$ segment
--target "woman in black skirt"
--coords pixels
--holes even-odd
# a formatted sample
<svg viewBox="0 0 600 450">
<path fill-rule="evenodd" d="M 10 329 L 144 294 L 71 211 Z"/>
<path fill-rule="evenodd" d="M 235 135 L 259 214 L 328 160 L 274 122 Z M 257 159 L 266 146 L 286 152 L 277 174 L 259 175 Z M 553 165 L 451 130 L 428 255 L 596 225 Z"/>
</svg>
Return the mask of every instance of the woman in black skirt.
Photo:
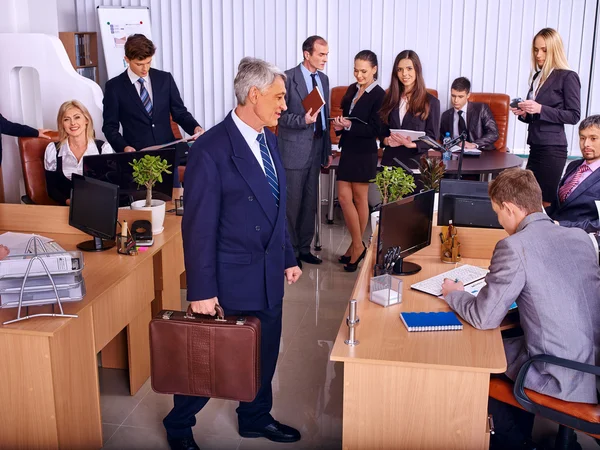
<svg viewBox="0 0 600 450">
<path fill-rule="evenodd" d="M 345 221 L 352 238 L 352 243 L 339 261 L 345 264 L 344 270 L 351 272 L 355 271 L 366 252 L 362 239 L 369 217 L 368 198 L 369 181 L 375 177 L 377 166 L 377 138 L 381 132 L 381 121 L 379 114 L 385 92 L 376 82 L 378 65 L 376 54 L 368 50 L 363 50 L 356 55 L 354 61 L 354 73 L 357 83 L 349 86 L 342 100 L 343 116 L 334 118 L 334 128 L 337 134 L 341 134 L 339 145 L 342 152 L 337 173 L 338 187 L 338 196 L 343 212 Z"/>
<path fill-rule="evenodd" d="M 580 118 L 580 97 L 581 85 L 577 73 L 569 69 L 560 35 L 554 29 L 544 28 L 534 36 L 532 48 L 532 61 L 531 84 L 526 100 L 518 104 L 518 108 L 511 108 L 512 112 L 517 115 L 519 120 L 529 124 L 527 143 L 530 149 L 527 166 L 534 174 L 542 190 L 543 204 L 547 208 L 556 197 L 559 183 L 566 163 L 568 152 L 567 140 L 564 129 L 565 124 L 576 124 Z"/>
</svg>

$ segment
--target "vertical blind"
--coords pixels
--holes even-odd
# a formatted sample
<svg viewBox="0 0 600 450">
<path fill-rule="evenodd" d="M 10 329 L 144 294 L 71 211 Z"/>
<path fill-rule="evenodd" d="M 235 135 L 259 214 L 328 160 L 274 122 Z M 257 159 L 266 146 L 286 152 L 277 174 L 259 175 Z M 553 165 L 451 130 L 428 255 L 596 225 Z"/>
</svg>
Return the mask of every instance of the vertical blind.
<svg viewBox="0 0 600 450">
<path fill-rule="evenodd" d="M 405 49 L 414 49 L 420 56 L 427 86 L 438 91 L 443 110 L 449 107 L 449 86 L 456 77 L 465 76 L 471 80 L 473 92 L 495 92 L 525 98 L 528 89 L 532 38 L 542 27 L 556 28 L 562 36 L 571 68 L 579 73 L 582 84 L 582 118 L 591 113 L 600 113 L 600 86 L 590 90 L 590 81 L 596 78 L 600 84 L 600 64 L 592 65 L 600 56 L 600 44 L 593 45 L 599 34 L 598 0 L 267 0 L 75 0 L 79 31 L 97 31 L 96 6 L 146 6 L 150 8 L 153 40 L 158 49 L 155 58 L 155 67 L 172 73 L 188 108 L 202 125 L 208 128 L 220 121 L 235 104 L 233 81 L 238 63 L 243 56 L 254 56 L 271 61 L 283 69 L 291 68 L 302 60 L 301 44 L 308 35 L 319 34 L 328 40 L 330 52 L 326 71 L 332 87 L 353 83 L 353 57 L 359 50 L 372 49 L 379 57 L 380 84 L 386 89 L 389 85 L 395 55 Z M 526 152 L 526 125 L 516 121 L 511 115 L 507 143 L 514 152 Z M 579 155 L 577 127 L 567 126 L 570 154 Z"/>
</svg>

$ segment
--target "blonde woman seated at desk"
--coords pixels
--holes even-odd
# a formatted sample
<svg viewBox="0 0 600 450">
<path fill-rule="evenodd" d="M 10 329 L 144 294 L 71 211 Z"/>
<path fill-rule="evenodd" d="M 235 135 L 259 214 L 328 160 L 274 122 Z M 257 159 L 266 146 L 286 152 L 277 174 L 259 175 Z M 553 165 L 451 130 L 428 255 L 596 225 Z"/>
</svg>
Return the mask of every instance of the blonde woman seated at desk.
<svg viewBox="0 0 600 450">
<path fill-rule="evenodd" d="M 57 126 L 59 134 L 59 141 L 50 143 L 46 148 L 44 162 L 48 195 L 60 205 L 68 205 L 72 186 L 71 178 L 73 173 L 83 175 L 83 156 L 115 153 L 110 145 L 104 141 L 95 139 L 93 121 L 87 108 L 76 99 L 63 103 L 59 109 L 57 120 Z"/>
</svg>

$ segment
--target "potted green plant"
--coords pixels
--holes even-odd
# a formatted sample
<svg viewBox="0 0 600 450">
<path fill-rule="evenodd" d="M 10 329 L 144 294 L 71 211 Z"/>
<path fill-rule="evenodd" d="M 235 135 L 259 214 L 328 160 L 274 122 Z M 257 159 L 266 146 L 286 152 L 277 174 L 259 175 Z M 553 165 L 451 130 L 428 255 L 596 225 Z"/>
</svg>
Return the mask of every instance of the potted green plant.
<svg viewBox="0 0 600 450">
<path fill-rule="evenodd" d="M 381 196 L 382 204 L 386 204 L 396 201 L 405 196 L 412 193 L 416 187 L 413 175 L 406 173 L 402 168 L 398 167 L 384 166 L 381 171 L 377 173 L 376 178 L 369 181 L 374 182 Z M 379 217 L 379 211 L 374 211 L 371 215 L 371 225 L 373 231 Z"/>
<path fill-rule="evenodd" d="M 163 174 L 169 174 L 173 173 L 168 169 L 172 167 L 163 159 L 158 156 L 146 155 L 139 159 L 134 159 L 130 164 L 133 168 L 133 178 L 139 187 L 146 187 L 146 199 L 132 202 L 131 207 L 133 209 L 152 210 L 152 228 L 153 234 L 157 234 L 162 233 L 165 214 L 165 202 L 161 200 L 152 199 L 152 190 L 156 182 L 162 182 L 162 178 Z"/>
<path fill-rule="evenodd" d="M 440 183 L 445 173 L 445 166 L 441 158 L 437 157 L 429 157 L 425 155 L 422 155 L 419 162 L 419 167 L 421 174 L 421 179 L 424 186 L 424 190 L 429 190 L 431 189 L 435 191 L 434 206 L 434 211 L 438 210 L 439 193 Z"/>
</svg>

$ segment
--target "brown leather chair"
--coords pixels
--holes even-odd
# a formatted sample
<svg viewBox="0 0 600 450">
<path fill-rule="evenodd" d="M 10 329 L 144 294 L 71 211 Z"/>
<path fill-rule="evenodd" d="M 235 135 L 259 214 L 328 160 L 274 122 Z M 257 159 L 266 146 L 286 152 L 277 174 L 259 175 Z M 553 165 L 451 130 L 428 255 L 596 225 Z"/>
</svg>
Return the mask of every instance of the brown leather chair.
<svg viewBox="0 0 600 450">
<path fill-rule="evenodd" d="M 176 140 L 177 139 L 182 139 L 183 137 L 181 133 L 180 129 L 177 123 L 174 122 L 171 116 L 170 117 L 170 123 L 173 134 Z"/>
<path fill-rule="evenodd" d="M 44 164 L 44 158 L 45 150 L 49 143 L 58 140 L 58 132 L 53 131 L 49 133 L 51 139 L 37 138 L 19 138 L 19 148 L 26 193 L 21 199 L 23 203 L 42 205 L 57 205 L 48 195 L 46 187 L 46 180 Z"/>
<path fill-rule="evenodd" d="M 427 93 L 428 92 L 434 96 L 434 97 L 439 98 L 438 95 L 438 91 L 434 89 L 427 89 Z"/>
<path fill-rule="evenodd" d="M 498 127 L 499 137 L 494 145 L 497 150 L 506 152 L 508 150 L 506 146 L 508 129 L 509 111 L 510 98 L 508 95 L 499 93 L 471 93 L 469 101 L 475 102 L 486 103 L 490 108 Z"/>
<path fill-rule="evenodd" d="M 330 117 L 334 117 L 341 116 L 343 113 L 341 105 L 342 99 L 348 88 L 348 86 L 338 86 L 331 89 L 330 112 Z M 336 135 L 332 124 L 330 124 L 330 134 L 332 145 L 336 145 L 339 143 L 340 137 Z"/>
<path fill-rule="evenodd" d="M 555 449 L 568 449 L 568 444 L 576 430 L 583 432 L 597 439 L 600 438 L 600 405 L 564 401 L 556 398 L 535 392 L 524 388 L 524 381 L 530 365 L 535 362 L 556 365 L 600 376 L 600 367 L 579 363 L 548 355 L 537 355 L 528 360 L 521 368 L 514 384 L 503 378 L 491 378 L 490 383 L 489 396 L 497 400 L 546 418 L 559 424 L 559 428 L 555 443 Z"/>
</svg>

